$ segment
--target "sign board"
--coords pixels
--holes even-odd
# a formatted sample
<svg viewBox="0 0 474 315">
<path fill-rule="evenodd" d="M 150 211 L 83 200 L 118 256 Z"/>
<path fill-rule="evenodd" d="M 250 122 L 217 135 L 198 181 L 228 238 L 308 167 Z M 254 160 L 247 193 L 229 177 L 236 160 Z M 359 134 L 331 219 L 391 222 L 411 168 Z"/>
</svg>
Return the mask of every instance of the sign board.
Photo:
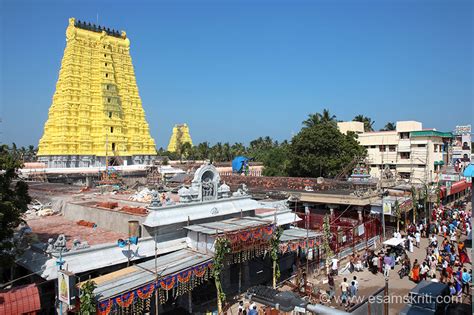
<svg viewBox="0 0 474 315">
<path fill-rule="evenodd" d="M 403 213 L 409 211 L 413 208 L 413 201 L 410 199 L 408 199 L 399 205 L 400 213 Z"/>
<path fill-rule="evenodd" d="M 362 224 L 358 226 L 358 235 L 360 236 L 364 234 L 365 233 L 365 229 L 364 224 Z"/>
<path fill-rule="evenodd" d="M 460 125 L 455 127 L 454 134 L 458 135 L 469 134 L 471 133 L 471 125 Z"/>
<path fill-rule="evenodd" d="M 302 307 L 296 306 L 295 305 L 294 310 L 295 312 L 304 313 L 306 313 L 306 309 Z"/>
<path fill-rule="evenodd" d="M 392 205 L 390 201 L 383 201 L 383 214 L 386 215 L 392 215 Z"/>
<path fill-rule="evenodd" d="M 460 179 L 460 178 L 459 174 L 440 174 L 440 180 L 447 181 L 459 181 Z"/>
<path fill-rule="evenodd" d="M 72 300 L 74 296 L 74 290 L 76 279 L 73 273 L 63 270 L 59 270 L 58 273 L 58 297 L 59 301 L 60 301 L 67 304 L 68 305 L 73 305 Z"/>
</svg>

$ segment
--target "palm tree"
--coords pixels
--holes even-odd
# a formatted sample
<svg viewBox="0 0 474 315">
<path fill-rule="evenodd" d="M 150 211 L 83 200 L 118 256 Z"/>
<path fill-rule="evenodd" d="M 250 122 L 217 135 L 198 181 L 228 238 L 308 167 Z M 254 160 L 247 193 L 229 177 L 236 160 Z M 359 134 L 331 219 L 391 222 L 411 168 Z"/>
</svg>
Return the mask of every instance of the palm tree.
<svg viewBox="0 0 474 315">
<path fill-rule="evenodd" d="M 313 127 L 322 123 L 326 123 L 335 124 L 336 122 L 336 117 L 335 115 L 331 115 L 328 109 L 323 109 L 323 113 L 317 113 L 309 114 L 307 120 L 303 121 L 303 125 L 307 128 L 309 128 Z"/>
<path fill-rule="evenodd" d="M 366 132 L 370 131 L 374 131 L 373 126 L 375 122 L 376 121 L 372 121 L 372 119 L 363 115 L 358 114 L 360 115 L 355 116 L 353 120 L 354 121 L 356 121 L 364 123 L 364 131 Z"/>
<path fill-rule="evenodd" d="M 321 116 L 321 122 L 324 123 L 335 123 L 336 121 L 336 117 L 335 115 L 331 115 L 328 109 L 323 109 L 323 112 Z"/>
<path fill-rule="evenodd" d="M 321 114 L 319 113 L 312 113 L 314 114 L 309 114 L 307 119 L 304 122 L 303 120 L 303 125 L 308 128 L 310 128 L 320 124 L 321 120 Z"/>
<path fill-rule="evenodd" d="M 387 124 L 379 131 L 392 131 L 396 130 L 396 124 L 393 122 L 387 122 Z"/>
</svg>

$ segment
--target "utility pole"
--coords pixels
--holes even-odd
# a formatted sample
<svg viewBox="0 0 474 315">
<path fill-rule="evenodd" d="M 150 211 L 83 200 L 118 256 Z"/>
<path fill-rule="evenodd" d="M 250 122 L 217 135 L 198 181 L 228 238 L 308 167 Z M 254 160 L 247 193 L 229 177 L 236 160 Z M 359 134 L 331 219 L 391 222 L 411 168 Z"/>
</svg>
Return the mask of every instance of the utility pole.
<svg viewBox="0 0 474 315">
<path fill-rule="evenodd" d="M 154 257 L 155 277 L 155 282 L 156 280 L 155 289 L 155 315 L 158 315 L 159 311 L 158 296 L 159 285 L 158 281 L 158 277 L 157 258 L 157 232 L 155 229 L 154 240 Z"/>
</svg>

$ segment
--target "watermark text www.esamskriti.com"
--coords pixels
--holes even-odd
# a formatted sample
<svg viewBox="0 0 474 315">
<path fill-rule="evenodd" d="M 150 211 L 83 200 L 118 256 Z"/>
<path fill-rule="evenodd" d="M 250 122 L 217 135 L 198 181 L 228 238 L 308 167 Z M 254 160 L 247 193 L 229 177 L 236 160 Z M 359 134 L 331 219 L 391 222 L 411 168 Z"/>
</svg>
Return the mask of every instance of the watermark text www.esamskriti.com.
<svg viewBox="0 0 474 315">
<path fill-rule="evenodd" d="M 393 304 L 428 304 L 435 303 L 437 304 L 450 303 L 453 301 L 453 297 L 448 295 L 444 296 L 411 295 L 389 295 L 364 296 L 356 296 L 352 297 L 346 296 L 345 300 L 341 295 L 334 295 L 333 299 L 337 304 L 344 303 L 358 304 L 363 302 L 366 300 L 371 304 L 386 303 Z M 330 296 L 326 293 L 322 293 L 319 299 L 321 303 L 325 304 L 330 303 Z"/>
</svg>

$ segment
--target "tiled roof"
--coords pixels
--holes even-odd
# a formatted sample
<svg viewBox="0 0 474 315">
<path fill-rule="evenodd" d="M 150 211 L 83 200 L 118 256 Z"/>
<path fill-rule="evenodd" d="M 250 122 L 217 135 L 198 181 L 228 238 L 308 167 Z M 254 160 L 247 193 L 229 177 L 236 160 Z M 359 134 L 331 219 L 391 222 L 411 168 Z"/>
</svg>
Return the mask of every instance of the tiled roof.
<svg viewBox="0 0 474 315">
<path fill-rule="evenodd" d="M 7 315 L 15 315 L 35 312 L 41 309 L 40 299 L 38 289 L 35 284 L 31 284 L 25 286 L 17 287 L 7 291 L 0 291 L 0 314 Z"/>
</svg>

